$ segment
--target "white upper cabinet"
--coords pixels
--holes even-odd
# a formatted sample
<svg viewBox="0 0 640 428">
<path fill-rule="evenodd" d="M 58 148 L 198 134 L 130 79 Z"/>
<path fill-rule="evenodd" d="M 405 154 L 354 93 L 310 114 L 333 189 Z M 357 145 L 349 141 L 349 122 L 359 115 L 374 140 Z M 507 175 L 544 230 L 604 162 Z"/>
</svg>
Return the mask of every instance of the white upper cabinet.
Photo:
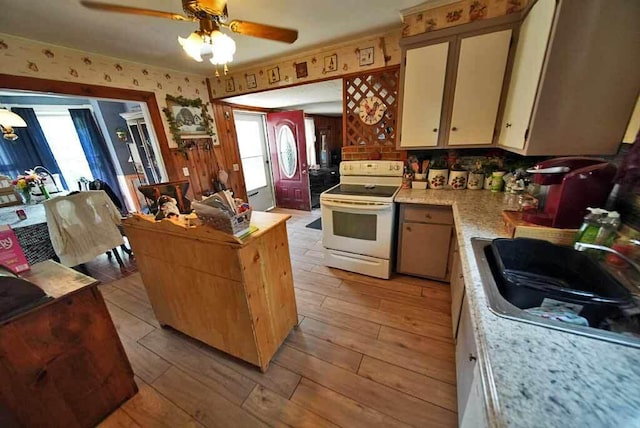
<svg viewBox="0 0 640 428">
<path fill-rule="evenodd" d="M 502 90 L 504 75 L 508 58 L 512 29 L 499 31 L 461 39 L 459 58 L 448 141 L 447 145 L 488 145 L 492 144 Z"/>
<path fill-rule="evenodd" d="M 640 130 L 640 96 L 637 101 L 634 109 L 628 124 L 623 141 L 623 142 L 628 143 L 634 143 L 637 135 Z"/>
<path fill-rule="evenodd" d="M 449 41 L 406 51 L 404 75 L 400 146 L 404 148 L 425 147 L 433 147 L 437 145 L 442 111 L 442 103 L 444 91 Z"/>
<path fill-rule="evenodd" d="M 557 0 L 538 0 L 532 7 L 521 26 L 507 98 L 500 131 L 499 145 L 508 150 L 527 155 L 563 156 L 578 155 L 611 155 L 617 152 L 622 142 L 640 90 L 640 32 L 637 27 L 640 14 L 640 1 L 618 0 L 593 1 Z"/>
<path fill-rule="evenodd" d="M 525 145 L 525 133 L 529 126 L 529 121 L 534 104 L 554 16 L 555 8 L 555 0 L 538 0 L 524 21 L 520 29 L 518 44 L 515 56 L 499 140 L 499 145 L 512 148 L 523 149 Z"/>
</svg>

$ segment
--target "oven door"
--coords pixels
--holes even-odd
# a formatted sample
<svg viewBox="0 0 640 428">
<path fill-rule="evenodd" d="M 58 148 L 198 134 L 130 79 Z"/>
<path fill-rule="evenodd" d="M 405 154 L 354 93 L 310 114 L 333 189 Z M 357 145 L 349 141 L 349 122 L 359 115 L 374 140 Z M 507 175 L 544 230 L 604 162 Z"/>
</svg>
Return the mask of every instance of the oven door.
<svg viewBox="0 0 640 428">
<path fill-rule="evenodd" d="M 323 198 L 321 202 L 323 233 L 323 244 L 325 248 L 363 255 L 390 260 L 395 210 L 393 202 L 375 202 L 334 200 Z"/>
</svg>

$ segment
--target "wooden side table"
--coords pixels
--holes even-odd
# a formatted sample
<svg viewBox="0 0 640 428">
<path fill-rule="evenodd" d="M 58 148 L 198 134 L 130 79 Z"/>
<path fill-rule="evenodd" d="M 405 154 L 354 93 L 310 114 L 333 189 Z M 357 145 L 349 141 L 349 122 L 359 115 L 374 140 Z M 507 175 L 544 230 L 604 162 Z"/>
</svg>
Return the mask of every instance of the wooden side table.
<svg viewBox="0 0 640 428">
<path fill-rule="evenodd" d="M 24 427 L 93 427 L 137 392 L 132 370 L 100 292 L 97 288 L 98 281 L 52 261 L 46 261 L 33 266 L 23 278 L 37 285 L 53 298 L 51 301 L 4 321 L 0 326 L 0 419 L 5 425 L 12 422 Z"/>
</svg>

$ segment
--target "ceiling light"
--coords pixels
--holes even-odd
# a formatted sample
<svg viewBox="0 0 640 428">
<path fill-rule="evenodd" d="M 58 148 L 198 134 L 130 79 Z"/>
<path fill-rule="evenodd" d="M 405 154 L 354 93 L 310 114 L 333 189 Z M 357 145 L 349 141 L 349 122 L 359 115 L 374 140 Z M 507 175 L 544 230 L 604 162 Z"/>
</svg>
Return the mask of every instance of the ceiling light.
<svg viewBox="0 0 640 428">
<path fill-rule="evenodd" d="M 25 121 L 18 115 L 6 109 L 0 108 L 0 128 L 2 132 L 4 139 L 11 141 L 15 141 L 18 137 L 13 130 L 14 127 L 26 127 L 27 125 Z"/>
<path fill-rule="evenodd" d="M 208 57 L 210 62 L 216 66 L 223 65 L 225 74 L 227 73 L 227 64 L 233 61 L 233 56 L 236 50 L 236 46 L 234 40 L 220 31 L 217 23 L 210 20 L 200 19 L 200 29 L 192 33 L 186 38 L 178 37 L 178 40 L 184 51 L 193 59 L 198 62 L 203 62 L 203 56 Z M 218 74 L 216 69 L 216 76 Z"/>
</svg>

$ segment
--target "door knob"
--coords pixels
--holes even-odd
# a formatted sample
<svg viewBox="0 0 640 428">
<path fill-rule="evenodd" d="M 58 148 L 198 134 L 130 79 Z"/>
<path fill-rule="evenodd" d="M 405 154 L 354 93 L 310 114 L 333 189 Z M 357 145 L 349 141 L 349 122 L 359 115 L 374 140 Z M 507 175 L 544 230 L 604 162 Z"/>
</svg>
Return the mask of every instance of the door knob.
<svg viewBox="0 0 640 428">
<path fill-rule="evenodd" d="M 512 123 L 507 122 L 505 126 L 506 128 L 510 128 L 512 125 Z"/>
<path fill-rule="evenodd" d="M 476 357 L 472 354 L 470 352 L 469 357 L 469 361 L 471 361 L 472 362 L 477 360 L 477 357 Z"/>
<path fill-rule="evenodd" d="M 307 171 L 303 169 L 302 172 L 302 174 L 306 174 L 307 172 Z"/>
<path fill-rule="evenodd" d="M 452 127 L 451 131 L 452 129 L 452 131 L 456 131 L 459 129 L 456 127 Z"/>
</svg>

